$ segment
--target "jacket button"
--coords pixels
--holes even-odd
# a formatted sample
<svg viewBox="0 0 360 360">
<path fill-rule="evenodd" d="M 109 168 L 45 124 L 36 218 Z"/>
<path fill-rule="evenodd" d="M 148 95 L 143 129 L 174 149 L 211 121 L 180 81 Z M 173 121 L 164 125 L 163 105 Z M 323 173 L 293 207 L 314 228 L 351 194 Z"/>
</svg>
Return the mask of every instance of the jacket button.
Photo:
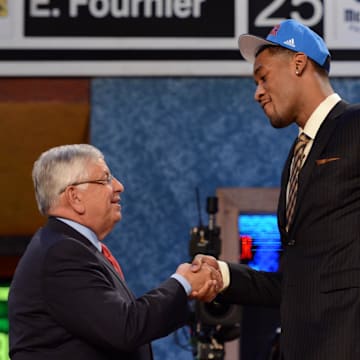
<svg viewBox="0 0 360 360">
<path fill-rule="evenodd" d="M 290 246 L 294 246 L 295 244 L 295 239 L 292 239 L 288 241 L 287 245 Z"/>
</svg>

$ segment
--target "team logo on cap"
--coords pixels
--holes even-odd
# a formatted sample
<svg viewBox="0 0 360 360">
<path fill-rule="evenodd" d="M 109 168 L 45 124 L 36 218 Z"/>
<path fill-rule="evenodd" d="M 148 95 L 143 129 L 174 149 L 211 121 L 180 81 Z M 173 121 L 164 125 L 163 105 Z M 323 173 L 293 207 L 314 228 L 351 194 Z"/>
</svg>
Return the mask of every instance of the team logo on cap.
<svg viewBox="0 0 360 360">
<path fill-rule="evenodd" d="M 276 36 L 278 31 L 279 31 L 280 27 L 280 25 L 277 25 L 270 31 L 269 35 Z"/>
</svg>

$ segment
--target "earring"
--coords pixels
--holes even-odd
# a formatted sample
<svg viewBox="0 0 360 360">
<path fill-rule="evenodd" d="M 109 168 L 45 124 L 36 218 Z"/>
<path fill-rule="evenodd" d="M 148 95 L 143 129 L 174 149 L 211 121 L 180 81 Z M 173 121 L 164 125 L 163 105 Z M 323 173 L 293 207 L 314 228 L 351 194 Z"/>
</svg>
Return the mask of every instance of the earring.
<svg viewBox="0 0 360 360">
<path fill-rule="evenodd" d="M 296 68 L 296 72 L 295 72 L 298 77 L 300 74 L 299 70 L 297 69 Z"/>
</svg>

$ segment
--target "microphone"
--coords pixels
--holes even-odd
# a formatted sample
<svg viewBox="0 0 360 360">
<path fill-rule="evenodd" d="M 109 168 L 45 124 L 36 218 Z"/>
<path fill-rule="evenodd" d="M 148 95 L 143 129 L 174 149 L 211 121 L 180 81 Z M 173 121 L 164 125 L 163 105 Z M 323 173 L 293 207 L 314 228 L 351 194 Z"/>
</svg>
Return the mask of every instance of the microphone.
<svg viewBox="0 0 360 360">
<path fill-rule="evenodd" d="M 201 212 L 198 189 L 196 189 L 197 201 L 199 217 L 199 226 L 192 228 L 191 233 L 191 239 L 189 245 L 189 253 L 192 259 L 196 254 L 200 253 L 213 256 L 218 259 L 221 249 L 220 228 L 216 224 L 216 214 L 218 210 L 218 201 L 217 197 L 208 197 L 207 200 L 206 208 L 208 215 L 208 226 L 203 225 L 201 217 Z"/>
<path fill-rule="evenodd" d="M 218 201 L 217 197 L 208 197 L 207 200 L 207 212 L 209 215 L 208 224 L 208 228 L 211 232 L 212 231 L 215 229 L 216 225 L 216 217 L 215 215 L 218 211 Z"/>
</svg>

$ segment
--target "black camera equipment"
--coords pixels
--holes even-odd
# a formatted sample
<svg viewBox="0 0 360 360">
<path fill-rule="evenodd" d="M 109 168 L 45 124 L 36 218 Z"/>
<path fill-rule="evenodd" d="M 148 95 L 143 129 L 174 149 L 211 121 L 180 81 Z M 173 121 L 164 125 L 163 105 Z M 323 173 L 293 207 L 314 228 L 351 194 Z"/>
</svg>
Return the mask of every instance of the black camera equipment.
<svg viewBox="0 0 360 360">
<path fill-rule="evenodd" d="M 194 358 L 198 360 L 215 359 L 223 359 L 225 352 L 224 343 L 235 339 L 240 336 L 240 325 L 241 311 L 238 305 L 221 304 L 215 301 L 209 303 L 205 303 L 195 300 L 194 305 L 193 317 L 190 326 L 192 340 L 191 342 Z M 191 229 L 191 236 L 189 246 L 189 252 L 191 259 L 198 254 L 210 255 L 219 258 L 221 251 L 220 227 L 216 225 L 216 214 L 218 210 L 218 201 L 217 197 L 208 197 L 206 209 L 209 216 L 208 227 L 202 224 L 199 196 L 198 190 L 196 189 L 197 202 L 199 217 L 199 225 Z"/>
<path fill-rule="evenodd" d="M 216 197 L 207 197 L 207 206 L 206 208 L 209 215 L 209 222 L 207 227 L 202 224 L 201 213 L 199 202 L 199 196 L 197 191 L 197 198 L 199 217 L 199 227 L 194 227 L 191 231 L 191 236 L 189 250 L 190 256 L 192 257 L 199 253 L 204 254 L 211 255 L 217 258 L 219 257 L 221 250 L 220 228 L 216 224 L 216 214 L 218 210 L 218 202 Z"/>
</svg>

